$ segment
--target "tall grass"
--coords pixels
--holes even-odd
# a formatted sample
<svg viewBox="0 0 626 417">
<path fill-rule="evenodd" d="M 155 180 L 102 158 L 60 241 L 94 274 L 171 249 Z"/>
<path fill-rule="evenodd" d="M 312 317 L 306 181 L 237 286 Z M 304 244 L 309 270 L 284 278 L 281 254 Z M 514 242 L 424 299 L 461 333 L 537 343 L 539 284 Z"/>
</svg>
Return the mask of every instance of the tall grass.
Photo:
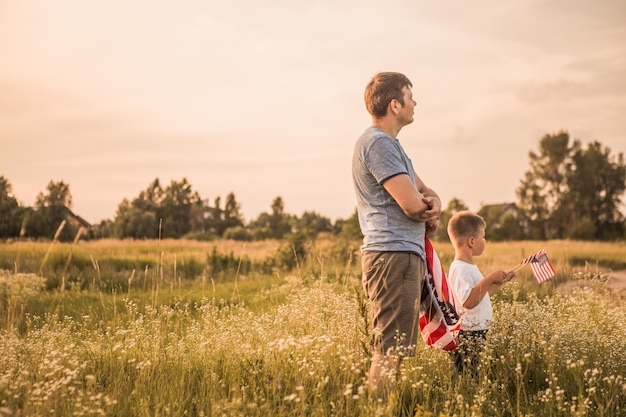
<svg viewBox="0 0 626 417">
<path fill-rule="evenodd" d="M 203 275 L 209 279 L 219 281 L 236 274 L 238 268 L 241 275 L 256 274 L 265 268 L 264 259 L 272 257 L 280 244 L 276 241 L 242 242 L 222 241 L 218 243 L 171 240 L 133 241 L 100 240 L 94 241 L 67 243 L 24 242 L 0 243 L 0 269 L 11 270 L 24 273 L 34 273 L 45 277 L 48 289 L 60 289 L 64 287 L 78 287 L 82 290 L 100 290 L 124 292 L 128 291 L 130 277 L 134 275 L 134 281 L 144 283 L 143 278 L 161 274 L 168 280 L 193 280 Z"/>
<path fill-rule="evenodd" d="M 136 272 L 126 292 L 68 287 L 65 292 L 45 290 L 43 278 L 34 273 L 4 272 L 0 276 L 0 312 L 4 320 L 0 329 L 0 415 L 27 416 L 335 416 L 624 416 L 626 407 L 626 324 L 620 319 L 625 293 L 608 291 L 606 277 L 598 272 L 570 272 L 585 285 L 572 292 L 534 293 L 543 286 L 521 277 L 503 287 L 494 302 L 494 323 L 477 380 L 461 377 L 453 384 L 451 361 L 446 353 L 419 345 L 415 357 L 406 359 L 394 377 L 395 392 L 388 402 L 369 397 L 366 373 L 369 366 L 367 331 L 368 304 L 361 297 L 357 263 L 341 249 L 339 255 L 327 252 L 334 242 L 317 242 L 299 264 L 300 276 L 278 271 L 271 276 L 234 276 L 219 282 L 202 275 L 179 283 L 172 267 L 152 268 L 144 276 L 155 285 L 142 286 L 142 271 Z M 511 265 L 540 248 L 533 244 L 489 245 L 482 268 Z M 567 248 L 548 243 L 548 254 L 564 276 L 567 269 L 560 259 Z M 155 257 L 149 251 L 142 256 Z"/>
</svg>

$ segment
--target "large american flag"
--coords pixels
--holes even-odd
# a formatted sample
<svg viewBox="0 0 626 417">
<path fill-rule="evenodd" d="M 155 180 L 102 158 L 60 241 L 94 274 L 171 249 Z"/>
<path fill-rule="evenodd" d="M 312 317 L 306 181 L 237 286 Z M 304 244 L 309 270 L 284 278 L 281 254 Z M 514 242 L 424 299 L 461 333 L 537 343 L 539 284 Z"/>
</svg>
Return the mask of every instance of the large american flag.
<svg viewBox="0 0 626 417">
<path fill-rule="evenodd" d="M 530 264 L 530 266 L 534 276 L 538 283 L 541 283 L 549 279 L 555 275 L 555 271 L 552 265 L 548 259 L 547 254 L 545 249 L 541 249 L 536 253 L 526 258 L 519 263 L 522 264 Z"/>
<path fill-rule="evenodd" d="M 429 239 L 425 237 L 425 245 L 427 272 L 426 281 L 422 293 L 419 317 L 419 326 L 424 342 L 429 346 L 448 351 L 456 351 L 458 344 L 456 333 L 459 329 L 459 317 L 456 311 L 451 290 L 448 285 L 444 269 Z"/>
</svg>

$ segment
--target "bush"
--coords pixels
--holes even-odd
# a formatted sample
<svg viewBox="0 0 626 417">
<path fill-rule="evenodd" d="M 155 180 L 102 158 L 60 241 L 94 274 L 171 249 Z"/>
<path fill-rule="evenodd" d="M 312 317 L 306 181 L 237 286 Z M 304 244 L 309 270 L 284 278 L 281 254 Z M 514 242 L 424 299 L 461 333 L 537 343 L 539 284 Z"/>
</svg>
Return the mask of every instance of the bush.
<svg viewBox="0 0 626 417">
<path fill-rule="evenodd" d="M 223 237 L 225 239 L 240 241 L 252 241 L 253 237 L 252 233 L 246 228 L 241 226 L 232 227 L 225 230 Z"/>
</svg>

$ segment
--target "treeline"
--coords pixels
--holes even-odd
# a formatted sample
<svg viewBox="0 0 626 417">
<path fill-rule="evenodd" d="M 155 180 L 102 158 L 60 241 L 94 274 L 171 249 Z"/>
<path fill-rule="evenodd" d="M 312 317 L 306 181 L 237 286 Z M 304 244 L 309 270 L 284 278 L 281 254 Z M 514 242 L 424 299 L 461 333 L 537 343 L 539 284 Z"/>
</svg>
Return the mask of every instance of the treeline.
<svg viewBox="0 0 626 417">
<path fill-rule="evenodd" d="M 229 239 L 245 241 L 268 239 L 282 239 L 288 234 L 302 234 L 313 238 L 323 232 L 346 235 L 350 238 L 359 237 L 358 221 L 355 214 L 351 220 L 338 219 L 334 222 L 313 211 L 306 211 L 300 217 L 285 212 L 283 199 L 279 195 L 274 199 L 268 212 L 264 212 L 246 224 L 241 213 L 241 206 L 234 193 L 228 194 L 222 204 L 222 197 L 216 197 L 212 204 L 197 193 L 185 177 L 181 181 L 174 180 L 163 188 L 158 177 L 133 200 L 125 199 L 119 204 L 114 218 L 92 226 L 72 211 L 72 198 L 69 185 L 61 181 L 50 181 L 45 192 L 39 193 L 34 207 L 22 207 L 12 193 L 12 187 L 8 179 L 0 175 L 0 238 L 23 238 L 32 239 L 56 237 L 59 241 L 72 241 L 78 233 L 84 238 L 98 239 L 103 238 L 133 239 L 184 238 L 200 240 Z"/>
<path fill-rule="evenodd" d="M 212 202 L 202 198 L 185 178 L 163 186 L 157 178 L 133 200 L 124 199 L 119 205 L 114 219 L 91 225 L 71 211 L 72 199 L 69 185 L 61 181 L 50 181 L 45 192 L 39 193 L 34 207 L 22 207 L 13 194 L 9 180 L 0 175 L 0 239 L 26 238 L 34 239 L 55 237 L 62 241 L 70 241 L 80 236 L 84 238 L 154 239 L 159 238 L 210 240 L 221 238 L 245 241 L 288 238 L 299 244 L 324 232 L 350 239 L 361 239 L 356 211 L 347 219 L 332 220 L 313 211 L 304 212 L 301 216 L 285 213 L 283 198 L 277 195 L 268 210 L 246 224 L 241 214 L 241 206 L 232 192 L 223 199 L 217 196 Z M 516 191 L 518 202 L 484 206 L 478 211 L 488 223 L 487 236 L 490 240 L 553 239 L 618 240 L 626 238 L 626 230 L 621 200 L 626 188 L 626 169 L 622 152 L 615 157 L 608 148 L 595 140 L 584 148 L 579 140 L 571 141 L 568 132 L 545 135 L 539 142 L 539 150 L 529 152 L 530 166 Z M 445 209 L 435 239 L 447 241 L 446 225 L 453 213 L 468 208 L 461 199 L 453 198 Z"/>
</svg>

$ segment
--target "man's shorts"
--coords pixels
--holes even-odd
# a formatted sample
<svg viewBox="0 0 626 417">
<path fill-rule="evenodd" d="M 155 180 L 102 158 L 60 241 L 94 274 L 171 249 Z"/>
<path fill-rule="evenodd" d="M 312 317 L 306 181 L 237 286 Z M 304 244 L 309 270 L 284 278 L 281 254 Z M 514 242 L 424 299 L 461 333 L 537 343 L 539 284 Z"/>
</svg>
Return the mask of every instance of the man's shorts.
<svg viewBox="0 0 626 417">
<path fill-rule="evenodd" d="M 418 324 L 419 316 L 419 308 L 422 288 L 425 280 L 426 268 L 423 259 L 415 253 L 407 252 L 366 252 L 362 253 L 362 266 L 363 274 L 362 281 L 364 290 L 371 302 L 371 310 L 373 321 L 373 329 L 372 348 L 386 353 L 390 348 L 416 346 L 419 330 Z"/>
</svg>

